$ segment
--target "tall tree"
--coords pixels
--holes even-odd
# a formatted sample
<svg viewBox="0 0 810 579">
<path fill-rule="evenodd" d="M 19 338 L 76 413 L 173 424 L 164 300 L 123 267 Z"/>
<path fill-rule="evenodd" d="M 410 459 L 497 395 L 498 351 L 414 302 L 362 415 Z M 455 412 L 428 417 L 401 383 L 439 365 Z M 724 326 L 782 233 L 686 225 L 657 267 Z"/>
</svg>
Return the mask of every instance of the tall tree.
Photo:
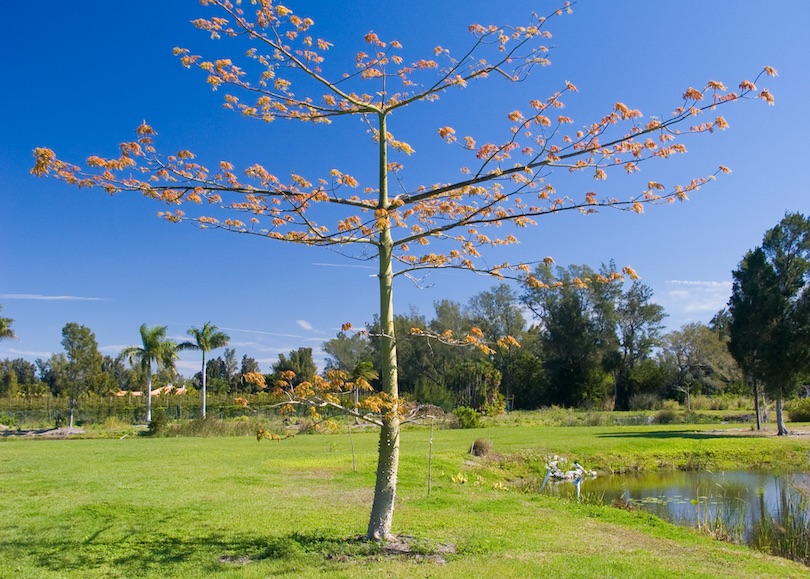
<svg viewBox="0 0 810 579">
<path fill-rule="evenodd" d="M 767 392 L 776 400 L 778 435 L 789 434 L 784 422 L 783 400 L 797 391 L 800 377 L 810 368 L 810 250 L 810 220 L 798 213 L 788 213 L 780 223 L 765 234 L 762 246 L 748 252 L 733 274 L 734 283 L 728 309 L 731 316 L 729 350 L 752 381 L 761 380 Z"/>
<path fill-rule="evenodd" d="M 615 302 L 621 290 L 620 285 L 589 281 L 598 275 L 587 266 L 558 267 L 555 272 L 550 264 L 538 266 L 534 273 L 543 285 L 537 288 L 529 279 L 524 283 L 525 291 L 522 297 L 523 302 L 540 320 L 539 333 L 548 383 L 547 394 L 551 403 L 567 406 L 602 405 L 609 397 L 610 378 L 604 366 L 604 358 L 617 347 L 615 324 Z M 554 287 L 553 279 L 558 279 L 559 287 Z"/>
<path fill-rule="evenodd" d="M 491 356 L 493 363 L 501 375 L 501 390 L 509 401 L 513 399 L 516 383 L 516 376 L 512 369 L 512 362 L 520 353 L 520 348 L 507 341 L 508 337 L 517 338 L 522 337 L 527 324 L 520 305 L 519 297 L 512 287 L 503 283 L 487 291 L 474 295 L 467 305 L 466 313 L 474 326 L 480 328 L 489 344 L 500 344 Z"/>
<path fill-rule="evenodd" d="M 88 328 L 71 321 L 62 328 L 62 344 L 65 350 L 68 362 L 66 370 L 66 382 L 65 386 L 69 397 L 69 426 L 73 428 L 76 402 L 82 394 L 94 388 L 101 378 L 103 357 L 99 351 L 94 333 Z"/>
<path fill-rule="evenodd" d="M 314 361 L 311 348 L 302 347 L 289 352 L 289 358 L 283 354 L 279 354 L 279 359 L 272 366 L 273 371 L 277 374 L 287 371 L 292 371 L 295 375 L 293 382 L 294 384 L 298 384 L 311 381 L 317 373 L 317 368 Z"/>
<path fill-rule="evenodd" d="M 211 351 L 228 345 L 230 337 L 210 322 L 205 322 L 201 328 L 190 328 L 186 333 L 194 338 L 193 342 L 183 342 L 177 346 L 178 350 L 184 350 L 188 349 L 199 350 L 202 355 L 202 363 L 201 378 L 202 390 L 201 413 L 202 418 L 206 418 L 207 406 L 206 354 Z"/>
<path fill-rule="evenodd" d="M 309 246 L 338 247 L 345 254 L 376 259 L 378 267 L 381 387 L 390 407 L 373 421 L 381 427 L 375 491 L 367 533 L 371 539 L 386 539 L 391 529 L 398 471 L 400 414 L 393 292 L 394 279 L 431 268 L 451 267 L 502 276 L 531 269 L 528 264 L 491 264 L 481 259 L 480 248 L 517 243 L 511 232 L 489 237 L 483 231 L 506 224 L 526 226 L 539 217 L 572 210 L 587 212 L 606 206 L 642 212 L 644 204 L 681 200 L 708 181 L 709 176 L 669 187 L 654 181 L 629 199 L 601 198 L 595 193 L 557 195 L 547 178 L 554 169 L 585 172 L 602 181 L 610 171 L 634 172 L 641 162 L 686 152 L 676 125 L 687 124 L 699 113 L 712 111 L 710 120 L 692 126 L 689 133 L 708 133 L 729 125 L 714 109 L 729 103 L 758 96 L 771 104 L 772 94 L 745 80 L 733 94 L 720 82 L 710 80 L 703 92 L 689 87 L 670 116 L 645 118 L 640 111 L 619 103 L 592 123 L 577 122 L 557 113 L 576 86 L 566 81 L 547 98 L 530 95 L 526 111 L 502 112 L 508 123 L 502 137 L 478 145 L 472 135 L 456 136 L 456 129 L 436 122 L 436 134 L 468 157 L 459 179 L 446 172 L 411 188 L 400 174 L 403 156 L 416 152 L 412 146 L 392 133 L 392 118 L 403 118 L 405 107 L 427 106 L 449 92 L 486 79 L 501 79 L 519 86 L 538 65 L 548 64 L 547 24 L 571 10 L 568 2 L 544 17 L 534 14 L 521 26 L 470 26 L 471 42 L 457 53 L 441 46 L 424 58 L 408 58 L 400 41 L 385 41 L 370 31 L 349 72 L 336 71 L 325 62 L 330 43 L 312 35 L 313 19 L 298 16 L 288 7 L 261 1 L 247 10 L 230 0 L 206 0 L 205 5 L 218 13 L 192 22 L 215 39 L 229 39 L 246 58 L 244 65 L 226 57 L 210 61 L 182 47 L 174 50 L 184 66 L 202 69 L 210 86 L 225 91 L 225 104 L 248 118 L 326 123 L 348 116 L 366 124 L 375 152 L 368 156 L 373 182 L 355 192 L 359 180 L 336 167 L 321 179 L 310 180 L 296 172 L 286 182 L 259 164 L 249 166 L 241 178 L 228 160 L 209 171 L 188 149 L 169 156 L 157 154 L 154 130 L 143 122 L 134 141 L 122 144 L 119 158 L 89 157 L 85 169 L 61 160 L 49 148 L 36 148 L 34 175 L 51 175 L 80 186 L 97 186 L 110 193 L 134 191 L 174 206 L 188 202 L 189 213 L 174 207 L 161 215 L 170 222 L 190 221 L 198 225 Z M 220 208 L 228 215 L 211 215 L 199 207 Z M 396 193 L 388 186 L 392 174 L 402 189 Z M 320 219 L 337 220 L 328 228 Z"/>
<path fill-rule="evenodd" d="M 655 347 L 659 345 L 664 319 L 666 315 L 662 306 L 651 302 L 653 293 L 650 287 L 638 281 L 634 281 L 628 290 L 621 295 L 616 309 L 620 354 L 618 370 L 615 375 L 615 390 L 616 394 L 615 407 L 620 410 L 628 410 L 630 399 L 634 393 L 632 374 L 639 363 L 649 357 Z"/>
<path fill-rule="evenodd" d="M 13 319 L 0 316 L 0 340 L 9 339 L 15 339 L 16 336 L 11 326 L 14 321 Z M 0 312 L 2 312 L 2 305 L 0 305 Z"/>
<path fill-rule="evenodd" d="M 140 326 L 141 346 L 131 346 L 124 349 L 122 353 L 132 364 L 140 366 L 146 377 L 146 389 L 144 394 L 146 398 L 146 422 L 151 422 L 151 399 L 153 368 L 155 366 L 173 371 L 177 354 L 177 344 L 166 338 L 167 326 L 157 326 L 150 328 L 145 324 Z"/>
</svg>

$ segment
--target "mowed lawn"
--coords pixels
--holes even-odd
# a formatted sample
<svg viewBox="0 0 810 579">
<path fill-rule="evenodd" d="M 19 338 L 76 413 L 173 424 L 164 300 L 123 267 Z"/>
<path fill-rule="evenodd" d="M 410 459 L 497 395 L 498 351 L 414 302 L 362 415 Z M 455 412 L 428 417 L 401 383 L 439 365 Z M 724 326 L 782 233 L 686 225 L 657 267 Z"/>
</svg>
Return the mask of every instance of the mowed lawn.
<svg viewBox="0 0 810 579">
<path fill-rule="evenodd" d="M 473 430 L 438 430 L 434 433 L 431 494 L 426 493 L 430 430 L 404 431 L 395 532 L 411 537 L 412 551 L 404 555 L 381 554 L 355 540 L 364 533 L 372 499 L 377 433 L 306 435 L 278 442 L 258 441 L 254 438 L 126 438 L 119 440 L 7 440 L 0 442 L 0 578 L 83 577 L 581 577 L 808 577 L 810 571 L 801 565 L 715 540 L 637 512 L 559 500 L 522 491 L 515 474 L 533 469 L 471 458 L 470 444 L 479 436 L 492 441 L 492 452 L 536 457 L 551 452 L 585 460 L 637 466 L 694 460 L 718 461 L 721 455 L 748 461 L 762 455 L 764 467 L 783 455 L 789 463 L 807 457 L 810 441 L 800 436 L 786 440 L 708 434 L 692 427 L 555 427 L 519 426 Z M 464 472 L 467 483 L 453 482 L 450 478 Z M 358 470 L 353 470 L 352 441 Z"/>
</svg>

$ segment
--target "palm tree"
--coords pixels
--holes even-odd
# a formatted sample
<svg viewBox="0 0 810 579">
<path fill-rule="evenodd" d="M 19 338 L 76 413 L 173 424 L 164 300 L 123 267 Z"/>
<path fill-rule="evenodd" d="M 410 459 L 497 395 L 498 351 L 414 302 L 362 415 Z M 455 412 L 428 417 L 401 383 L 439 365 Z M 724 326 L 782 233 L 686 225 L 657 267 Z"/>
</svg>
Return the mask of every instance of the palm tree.
<svg viewBox="0 0 810 579">
<path fill-rule="evenodd" d="M 132 346 L 123 350 L 122 354 L 134 365 L 140 364 L 146 375 L 146 397 L 147 401 L 146 418 L 147 423 L 151 421 L 152 366 L 155 362 L 158 367 L 174 370 L 174 363 L 177 357 L 178 344 L 166 338 L 167 326 L 158 326 L 150 328 L 143 323 L 140 328 L 140 333 L 142 341 L 142 347 Z"/>
<path fill-rule="evenodd" d="M 13 319 L 0 317 L 0 340 L 7 339 L 16 339 L 16 336 L 11 326 L 14 320 Z M 2 307 L 0 304 L 0 311 L 2 311 Z"/>
<path fill-rule="evenodd" d="M 229 342 L 229 336 L 221 331 L 214 325 L 210 322 L 206 322 L 201 329 L 195 328 L 191 328 L 186 333 L 194 338 L 194 342 L 183 342 L 178 347 L 179 351 L 188 349 L 199 350 L 202 352 L 202 368 L 201 372 L 202 394 L 202 403 L 201 408 L 202 418 L 206 418 L 206 411 L 207 405 L 206 352 L 219 348 L 227 346 Z"/>
</svg>

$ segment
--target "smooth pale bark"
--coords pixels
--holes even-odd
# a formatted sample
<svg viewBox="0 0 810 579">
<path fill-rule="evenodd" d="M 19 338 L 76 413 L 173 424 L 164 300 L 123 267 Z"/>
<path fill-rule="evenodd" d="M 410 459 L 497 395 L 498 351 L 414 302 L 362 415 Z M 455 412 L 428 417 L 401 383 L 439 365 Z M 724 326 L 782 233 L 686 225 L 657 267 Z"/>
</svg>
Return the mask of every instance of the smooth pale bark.
<svg viewBox="0 0 810 579">
<path fill-rule="evenodd" d="M 146 368 L 147 377 L 146 400 L 146 423 L 148 424 L 151 420 L 151 401 L 152 381 L 151 362 Z"/>
<path fill-rule="evenodd" d="M 398 382 L 393 300 L 393 243 L 390 230 L 386 227 L 379 232 L 379 280 L 381 340 L 381 359 L 382 391 L 389 396 L 393 402 L 393 408 L 383 416 L 379 445 L 378 462 L 374 498 L 367 533 L 368 538 L 375 541 L 383 541 L 389 537 L 392 525 L 396 492 L 399 456 L 400 426 L 398 403 Z M 385 117 L 382 113 L 379 117 L 380 128 L 380 180 L 379 207 L 388 209 L 386 123 Z"/>
<path fill-rule="evenodd" d="M 202 353 L 202 378 L 201 376 L 202 383 L 202 393 L 201 412 L 201 416 L 204 420 L 206 418 L 207 404 L 207 386 L 206 373 L 205 351 L 203 348 Z"/>
<path fill-rule="evenodd" d="M 392 279 L 390 254 L 391 248 L 381 251 L 380 283 L 382 344 L 381 360 L 383 384 L 383 391 L 394 399 L 394 407 L 384 415 L 380 434 L 377 472 L 374 497 L 367 535 L 371 540 L 380 541 L 385 540 L 390 534 L 392 524 L 397 482 L 399 454 L 399 433 L 400 423 L 397 405 L 398 385 L 395 338 L 394 333 Z M 383 265 L 387 260 L 387 266 L 383 272 Z"/>
</svg>

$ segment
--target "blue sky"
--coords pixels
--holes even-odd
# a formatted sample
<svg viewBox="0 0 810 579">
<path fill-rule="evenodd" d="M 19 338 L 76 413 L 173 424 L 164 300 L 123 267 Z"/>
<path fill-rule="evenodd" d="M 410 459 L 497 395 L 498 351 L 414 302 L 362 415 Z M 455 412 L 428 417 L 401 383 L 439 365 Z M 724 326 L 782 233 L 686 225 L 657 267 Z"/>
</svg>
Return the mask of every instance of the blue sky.
<svg viewBox="0 0 810 579">
<path fill-rule="evenodd" d="M 254 238 L 163 223 L 155 215 L 162 207 L 127 193 L 112 198 L 100 191 L 75 190 L 56 181 L 31 178 L 32 148 L 47 145 L 65 159 L 79 161 L 92 154 L 111 155 L 144 119 L 158 131 L 164 149 L 191 148 L 210 164 L 225 158 L 243 167 L 258 161 L 280 175 L 298 172 L 315 179 L 335 166 L 362 179 L 374 173 L 373 160 L 363 154 L 370 143 L 356 122 L 340 122 L 328 127 L 249 121 L 221 107 L 222 94 L 210 92 L 199 71 L 183 69 L 172 54 L 173 46 L 184 46 L 213 57 L 237 56 L 227 42 L 213 43 L 188 21 L 208 13 L 193 0 L 122 2 L 95 0 L 71 3 L 46 0 L 38 3 L 16 2 L 3 8 L 7 26 L 0 42 L 5 59 L 0 105 L 5 116 L 0 151 L 0 300 L 4 316 L 13 318 L 19 340 L 0 342 L 0 358 L 44 358 L 60 350 L 61 328 L 71 320 L 92 328 L 104 353 L 114 354 L 137 341 L 139 324 L 169 325 L 169 335 L 181 341 L 189 327 L 211 321 L 229 333 L 237 353 L 256 357 L 266 371 L 279 354 L 301 346 L 312 347 L 320 361 L 320 342 L 333 337 L 345 321 L 359 326 L 372 319 L 377 307 L 375 270 L 325 250 L 292 247 Z M 484 135 L 508 128 L 507 113 L 535 98 L 544 98 L 570 79 L 579 89 L 564 112 L 581 125 L 596 121 L 619 100 L 648 114 L 669 114 L 679 103 L 683 90 L 715 78 L 735 88 L 741 79 L 753 79 L 765 64 L 776 67 L 780 77 L 759 82 L 775 94 L 776 107 L 749 101 L 725 109 L 730 130 L 686 141 L 688 155 L 645 166 L 639 179 L 675 183 L 710 174 L 722 163 L 734 171 L 692 195 L 689 203 L 650 208 L 641 216 L 608 211 L 595 215 L 551 215 L 520 234 L 521 245 L 491 256 L 494 261 L 554 257 L 558 264 L 615 262 L 635 268 L 667 311 L 672 330 L 689 321 L 706 321 L 728 300 L 732 268 L 787 211 L 810 211 L 803 143 L 810 128 L 807 100 L 810 90 L 810 4 L 806 0 L 678 2 L 580 0 L 572 13 L 551 23 L 552 66 L 537 70 L 517 88 L 493 78 L 435 103 L 415 106 L 392 118 L 392 130 L 418 151 L 403 162 L 408 185 L 449 180 L 458 166 L 435 130 L 446 124 Z M 436 44 L 459 50 L 468 44 L 467 24 L 522 24 L 533 9 L 545 13 L 558 4 L 544 1 L 342 2 L 288 2 L 297 15 L 314 17 L 316 34 L 335 44 L 328 61 L 337 69 L 350 68 L 368 30 L 403 43 L 407 59 L 429 58 Z M 495 281 L 465 273 L 435 272 L 419 287 L 403 280 L 396 288 L 396 307 L 403 313 L 411 304 L 430 317 L 434 300 L 448 298 L 463 302 Z M 637 182 L 615 175 L 601 191 L 623 199 L 638 192 Z M 549 179 L 560 190 L 580 196 L 591 184 L 562 172 Z M 197 370 L 196 355 L 185 353 L 178 367 L 187 376 Z"/>
</svg>

